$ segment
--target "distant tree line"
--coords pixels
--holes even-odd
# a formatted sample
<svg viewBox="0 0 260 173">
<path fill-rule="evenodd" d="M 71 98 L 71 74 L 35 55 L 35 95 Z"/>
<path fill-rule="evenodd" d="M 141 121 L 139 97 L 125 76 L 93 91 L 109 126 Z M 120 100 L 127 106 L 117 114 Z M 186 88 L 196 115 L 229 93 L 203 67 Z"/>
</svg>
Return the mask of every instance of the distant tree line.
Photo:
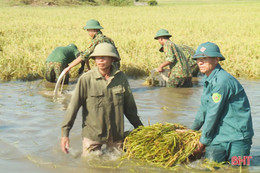
<svg viewBox="0 0 260 173">
<path fill-rule="evenodd" d="M 32 5 L 45 6 L 43 5 L 52 6 L 61 6 L 80 5 L 104 5 L 121 6 L 141 4 L 142 5 L 157 5 L 157 1 L 155 0 L 11 0 L 14 4 L 15 5 Z"/>
</svg>

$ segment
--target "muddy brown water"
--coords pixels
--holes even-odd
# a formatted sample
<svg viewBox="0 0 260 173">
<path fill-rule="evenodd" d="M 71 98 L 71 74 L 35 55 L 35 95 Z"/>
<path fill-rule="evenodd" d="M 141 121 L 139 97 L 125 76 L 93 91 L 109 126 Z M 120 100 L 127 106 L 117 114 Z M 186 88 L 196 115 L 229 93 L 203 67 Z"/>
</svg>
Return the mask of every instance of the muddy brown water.
<svg viewBox="0 0 260 173">
<path fill-rule="evenodd" d="M 39 80 L 32 82 L 0 82 L 0 172 L 9 173 L 17 172 L 22 173 L 28 172 L 47 173 L 55 173 L 76 171 L 77 173 L 86 172 L 100 173 L 107 172 L 171 172 L 168 170 L 154 167 L 135 160 L 118 160 L 120 153 L 114 152 L 106 152 L 100 157 L 94 155 L 91 159 L 85 159 L 80 157 L 81 151 L 81 117 L 79 114 L 70 135 L 71 145 L 71 153 L 67 155 L 63 154 L 60 149 L 59 143 L 61 131 L 60 126 L 71 96 L 72 91 L 75 86 L 75 82 L 64 88 L 64 94 L 55 101 L 53 101 L 52 96 L 54 85 Z M 148 87 L 141 84 L 145 81 L 138 79 L 139 80 L 129 79 L 130 84 L 135 98 L 139 113 L 144 125 L 167 122 L 174 123 L 180 123 L 190 127 L 193 121 L 200 104 L 200 99 L 203 87 L 201 81 L 202 77 L 194 78 L 194 86 L 191 88 L 170 88 Z M 239 80 L 245 89 L 250 101 L 252 112 L 253 123 L 255 134 L 251 151 L 252 160 L 249 167 L 245 172 L 260 172 L 260 81 L 244 80 Z M 133 129 L 129 122 L 125 119 L 125 130 L 131 130 Z M 183 168 L 182 172 L 190 172 L 190 170 Z"/>
</svg>

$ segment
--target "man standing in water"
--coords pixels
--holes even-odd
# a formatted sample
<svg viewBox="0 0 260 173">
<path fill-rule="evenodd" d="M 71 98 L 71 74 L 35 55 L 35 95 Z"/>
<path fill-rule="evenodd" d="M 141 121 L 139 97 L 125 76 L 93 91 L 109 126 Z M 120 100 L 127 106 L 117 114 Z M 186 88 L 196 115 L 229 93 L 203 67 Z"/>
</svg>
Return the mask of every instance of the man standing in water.
<svg viewBox="0 0 260 173">
<path fill-rule="evenodd" d="M 232 157 L 238 157 L 249 156 L 252 142 L 252 136 L 254 135 L 249 101 L 243 87 L 241 85 L 237 80 L 223 69 L 220 67 L 219 61 L 225 60 L 224 56 L 220 53 L 219 47 L 215 44 L 210 42 L 200 44 L 193 58 L 196 59 L 198 65 L 201 73 L 205 74 L 203 82 L 204 86 L 203 90 L 203 94 L 201 98 L 201 105 L 191 129 L 198 130 L 203 126 L 199 146 L 195 153 L 201 153 L 206 148 L 205 156 L 210 159 L 218 162 L 227 161 L 231 162 Z"/>
<path fill-rule="evenodd" d="M 91 42 L 87 49 L 65 69 L 66 71 L 66 73 L 73 67 L 79 64 L 80 62 L 82 65 L 80 69 L 79 68 L 79 73 L 82 73 L 84 69 L 85 62 L 86 62 L 88 70 L 90 70 L 89 61 L 89 57 L 91 53 L 93 53 L 95 47 L 100 43 L 106 42 L 112 44 L 116 49 L 116 47 L 112 39 L 108 37 L 107 37 L 99 30 L 103 29 L 103 28 L 97 20 L 93 19 L 90 20 L 89 19 L 83 29 L 88 31 L 89 36 L 92 38 Z M 120 67 L 120 56 L 114 63 L 113 61 L 113 65 L 119 69 Z M 116 51 L 118 54 L 117 48 Z M 119 57 L 119 54 L 118 55 Z"/>
<path fill-rule="evenodd" d="M 192 76 L 187 59 L 181 49 L 169 39 L 171 36 L 168 31 L 164 29 L 160 29 L 156 34 L 157 35 L 153 38 L 156 39 L 161 45 L 160 52 L 164 52 L 166 56 L 166 61 L 161 64 L 158 68 L 158 72 L 162 72 L 164 67 L 168 66 L 169 64 L 171 71 L 171 73 L 167 76 L 169 77 L 168 81 L 166 85 L 168 87 L 191 87 L 192 85 Z"/>
<path fill-rule="evenodd" d="M 102 145 L 105 144 L 109 147 L 122 148 L 124 137 L 124 114 L 132 125 L 136 128 L 139 126 L 143 125 L 137 114 L 137 109 L 134 98 L 127 79 L 124 73 L 119 70 L 112 65 L 112 62 L 119 60 L 119 57 L 115 47 L 111 44 L 107 43 L 101 43 L 96 46 L 94 52 L 89 56 L 94 59 L 97 67 L 82 75 L 79 79 L 67 110 L 62 126 L 61 148 L 64 153 L 68 153 L 69 143 L 69 133 L 73 125 L 79 109 L 82 105 L 82 119 L 83 155 L 84 157 L 91 151 L 100 150 Z"/>
</svg>

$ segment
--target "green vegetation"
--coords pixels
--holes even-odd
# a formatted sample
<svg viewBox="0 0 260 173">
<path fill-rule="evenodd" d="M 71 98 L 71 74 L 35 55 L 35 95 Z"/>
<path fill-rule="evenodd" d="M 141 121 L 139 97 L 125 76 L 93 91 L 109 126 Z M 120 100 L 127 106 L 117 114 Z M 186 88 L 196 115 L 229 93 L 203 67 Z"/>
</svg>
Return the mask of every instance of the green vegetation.
<svg viewBox="0 0 260 173">
<path fill-rule="evenodd" d="M 87 32 L 82 29 L 86 21 L 93 18 L 99 20 L 101 24 L 104 28 L 103 33 L 114 40 L 120 53 L 122 60 L 122 70 L 128 74 L 133 76 L 148 75 L 150 70 L 158 66 L 164 59 L 163 54 L 158 51 L 160 47 L 159 43 L 153 39 L 157 30 L 164 28 L 168 30 L 173 36 L 171 40 L 177 44 L 184 44 L 196 49 L 200 43 L 208 41 L 214 42 L 219 45 L 222 53 L 226 58 L 221 64 L 226 70 L 237 77 L 256 78 L 260 78 L 260 56 L 259 52 L 260 42 L 260 1 L 246 1 L 196 0 L 176 1 L 158 1 L 158 6 L 126 6 L 122 7 L 102 6 L 33 6 L 10 6 L 8 2 L 2 0 L 0 10 L 0 79 L 7 80 L 23 79 L 28 80 L 38 79 L 43 77 L 45 66 L 45 61 L 47 57 L 55 47 L 75 43 L 82 52 L 87 47 L 90 42 L 90 38 Z M 77 68 L 72 70 L 76 75 Z"/>
</svg>

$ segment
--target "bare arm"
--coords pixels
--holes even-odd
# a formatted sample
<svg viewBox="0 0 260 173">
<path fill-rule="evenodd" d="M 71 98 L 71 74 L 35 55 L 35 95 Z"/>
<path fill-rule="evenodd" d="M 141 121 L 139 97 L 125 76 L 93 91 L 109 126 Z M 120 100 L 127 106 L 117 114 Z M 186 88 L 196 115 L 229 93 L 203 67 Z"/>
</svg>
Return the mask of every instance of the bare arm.
<svg viewBox="0 0 260 173">
<path fill-rule="evenodd" d="M 165 67 L 171 64 L 171 62 L 170 61 L 166 61 L 162 63 L 158 68 L 158 72 L 162 72 L 164 67 Z"/>
</svg>

